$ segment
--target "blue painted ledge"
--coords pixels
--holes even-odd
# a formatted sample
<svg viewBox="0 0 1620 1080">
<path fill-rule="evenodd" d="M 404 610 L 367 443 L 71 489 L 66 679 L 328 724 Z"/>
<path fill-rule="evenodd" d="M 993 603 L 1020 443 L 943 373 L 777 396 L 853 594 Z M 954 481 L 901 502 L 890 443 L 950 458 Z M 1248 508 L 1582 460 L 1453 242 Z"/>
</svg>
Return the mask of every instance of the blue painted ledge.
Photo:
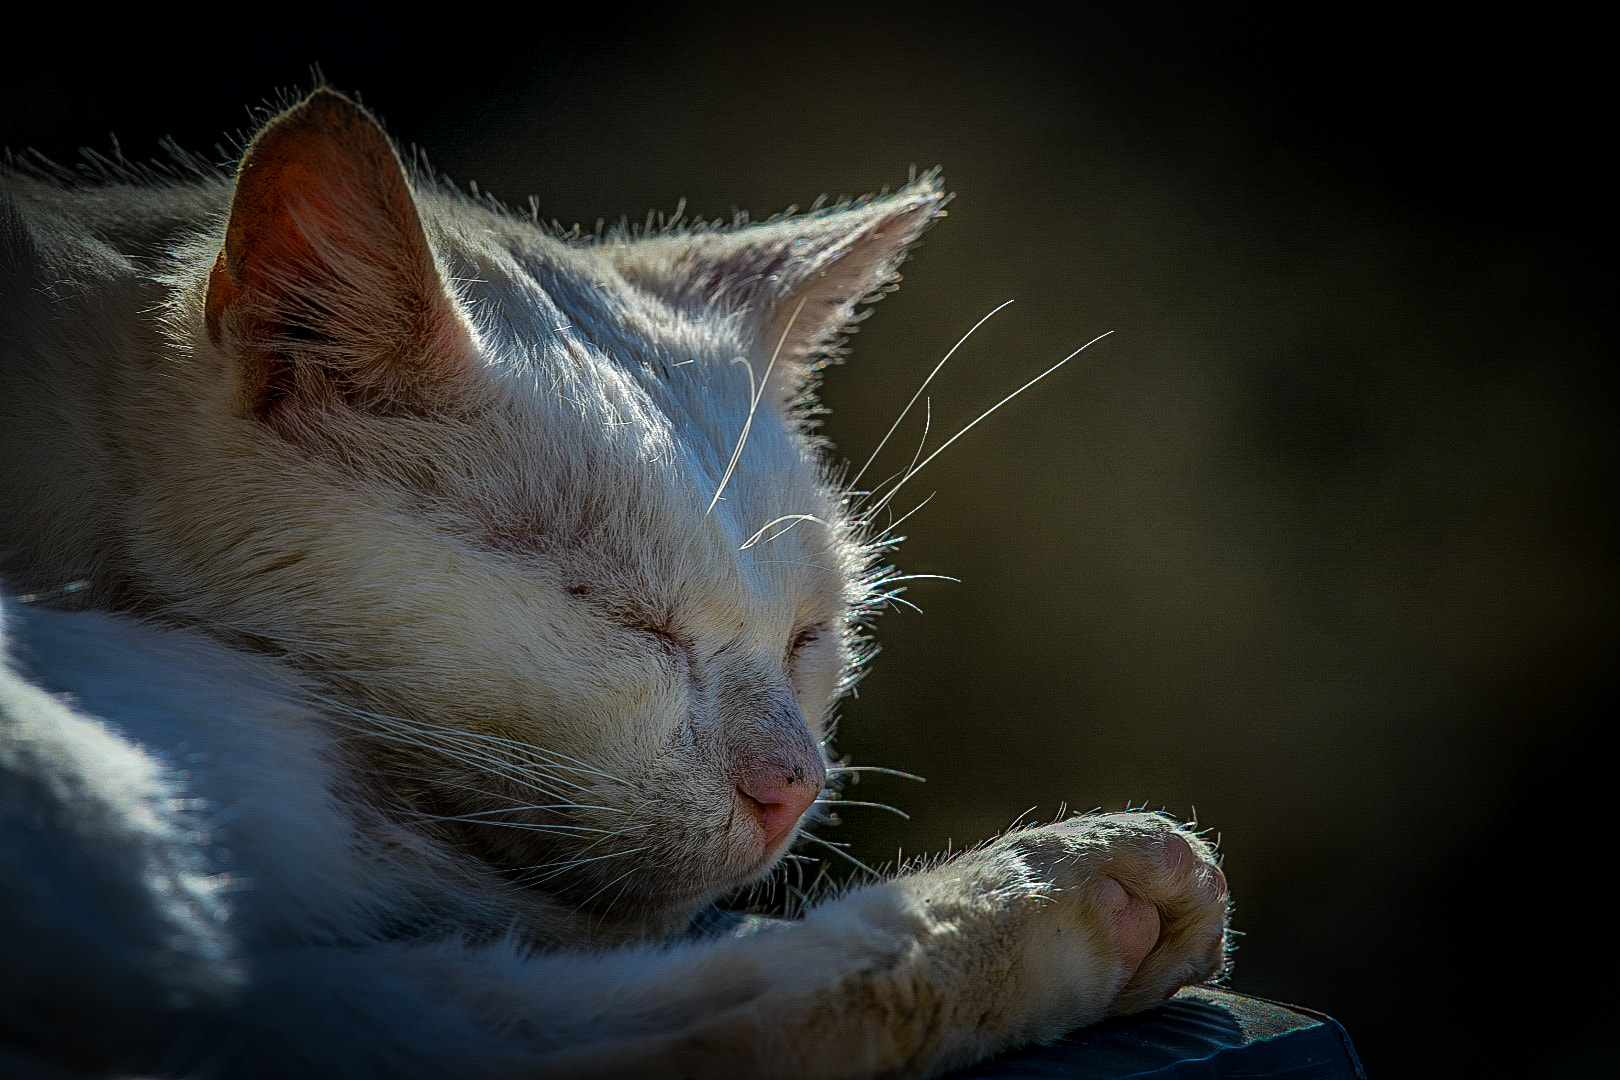
<svg viewBox="0 0 1620 1080">
<path fill-rule="evenodd" d="M 1053 1044 L 1001 1055 L 951 1076 L 950 1080 L 1009 1080 L 1013 1078 L 1060 1078 L 1068 1080 L 1342 1080 L 1368 1080 L 1347 1033 L 1335 1020 L 1314 1012 L 1216 988 L 1188 988 L 1163 1005 L 1143 1013 L 1079 1030 Z"/>
</svg>

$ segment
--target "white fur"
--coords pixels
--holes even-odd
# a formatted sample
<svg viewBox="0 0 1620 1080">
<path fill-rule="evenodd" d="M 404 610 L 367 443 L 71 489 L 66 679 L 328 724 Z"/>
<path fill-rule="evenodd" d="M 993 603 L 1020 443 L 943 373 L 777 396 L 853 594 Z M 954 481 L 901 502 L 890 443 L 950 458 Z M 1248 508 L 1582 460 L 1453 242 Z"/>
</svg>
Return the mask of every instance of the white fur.
<svg viewBox="0 0 1620 1080">
<path fill-rule="evenodd" d="M 1083 819 L 1014 834 L 948 864 L 822 905 L 799 923 L 698 942 L 681 935 L 715 898 L 764 874 L 782 853 L 771 802 L 818 795 L 834 704 L 855 677 L 862 633 L 887 576 L 825 471 L 804 413 L 816 371 L 942 206 L 933 177 L 891 196 L 759 226 L 573 242 L 408 177 L 373 120 L 324 90 L 273 120 L 249 149 L 236 182 L 70 188 L 12 176 L 0 201 L 5 477 L 0 565 L 18 599 L 7 601 L 0 780 L 0 909 L 0 1055 L 65 1076 L 138 1069 L 154 1075 L 922 1075 L 1159 998 L 1221 968 L 1225 885 L 1200 841 L 1153 814 Z M 1158 944 L 1139 967 L 1127 960 L 1110 881 L 1157 910 Z"/>
</svg>

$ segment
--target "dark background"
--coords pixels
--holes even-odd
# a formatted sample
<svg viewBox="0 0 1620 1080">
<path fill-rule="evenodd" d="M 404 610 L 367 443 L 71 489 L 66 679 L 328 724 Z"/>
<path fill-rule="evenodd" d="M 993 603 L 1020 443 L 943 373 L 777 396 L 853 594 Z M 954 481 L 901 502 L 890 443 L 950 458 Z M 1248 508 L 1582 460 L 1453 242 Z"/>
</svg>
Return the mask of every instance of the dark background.
<svg viewBox="0 0 1620 1080">
<path fill-rule="evenodd" d="M 985 838 L 1028 810 L 1146 805 L 1197 818 L 1221 838 L 1242 931 L 1233 986 L 1327 1011 L 1346 1023 L 1374 1077 L 1611 1075 L 1597 1055 L 1613 1019 L 1608 722 L 1616 700 L 1610 351 L 1615 124 L 1598 29 L 1545 6 L 1503 21 L 1431 17 L 1419 6 L 1317 10 L 1253 3 L 1220 13 L 1195 4 L 1020 9 L 608 9 L 590 19 L 484 6 L 421 16 L 206 9 L 221 26 L 108 24 L 65 9 L 12 39 L 0 78 L 0 144 L 70 160 L 81 145 L 147 160 L 165 135 L 205 154 L 278 90 L 308 88 L 314 64 L 451 177 L 568 223 L 644 219 L 648 209 L 762 216 L 821 195 L 862 194 L 939 164 L 958 198 L 826 385 L 830 435 L 860 463 L 937 358 L 998 302 L 1017 301 L 970 341 L 932 388 L 932 446 L 1027 378 L 1103 330 L 1115 333 L 962 441 L 909 486 L 901 511 L 935 491 L 896 558 L 907 571 L 962 579 L 918 581 L 880 628 L 885 653 L 844 713 L 841 748 L 855 760 L 924 774 L 927 784 L 869 776 L 850 795 L 899 805 L 913 821 L 852 809 L 827 835 L 871 863 Z M 910 422 L 876 475 L 902 467 L 921 432 Z"/>
</svg>

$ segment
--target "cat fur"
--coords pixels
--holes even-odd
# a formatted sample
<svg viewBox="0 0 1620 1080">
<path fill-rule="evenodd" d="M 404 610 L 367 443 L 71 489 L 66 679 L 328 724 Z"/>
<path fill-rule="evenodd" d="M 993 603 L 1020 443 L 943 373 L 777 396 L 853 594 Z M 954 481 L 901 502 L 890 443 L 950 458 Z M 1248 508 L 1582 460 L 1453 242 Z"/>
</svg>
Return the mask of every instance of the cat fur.
<svg viewBox="0 0 1620 1080">
<path fill-rule="evenodd" d="M 1090 815 L 1012 833 L 933 868 L 850 891 L 795 920 L 716 931 L 712 903 L 770 872 L 823 799 L 834 706 L 859 671 L 866 624 L 888 598 L 881 543 L 831 476 L 810 418 L 815 378 L 946 201 L 933 175 L 882 196 L 759 224 L 569 237 L 411 174 L 368 112 L 324 88 L 270 119 L 231 176 L 65 182 L 13 172 L 0 189 L 4 658 L 0 692 L 0 1070 L 11 1076 L 925 1076 L 1156 1001 L 1223 968 L 1227 890 L 1206 844 L 1159 814 Z"/>
</svg>

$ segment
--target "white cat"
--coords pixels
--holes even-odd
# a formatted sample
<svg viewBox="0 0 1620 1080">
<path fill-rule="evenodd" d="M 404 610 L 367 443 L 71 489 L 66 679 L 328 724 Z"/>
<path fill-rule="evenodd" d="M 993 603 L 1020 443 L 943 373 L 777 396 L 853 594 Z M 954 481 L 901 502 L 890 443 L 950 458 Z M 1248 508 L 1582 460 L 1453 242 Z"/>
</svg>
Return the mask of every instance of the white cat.
<svg viewBox="0 0 1620 1080">
<path fill-rule="evenodd" d="M 1092 815 L 1016 832 L 926 871 L 848 893 L 791 922 L 716 931 L 712 902 L 771 870 L 827 791 L 832 706 L 855 678 L 865 623 L 885 601 L 886 570 L 849 496 L 830 481 L 807 411 L 815 374 L 945 202 L 933 177 L 888 196 L 757 225 L 573 240 L 410 176 L 370 115 L 323 89 L 267 123 L 229 178 L 71 184 L 11 175 L 0 190 L 0 430 L 4 459 L 0 570 L 7 585 L 0 721 L 0 1073 L 63 1076 L 924 1076 L 1153 1002 L 1222 970 L 1227 893 L 1210 850 L 1157 814 Z"/>
</svg>

